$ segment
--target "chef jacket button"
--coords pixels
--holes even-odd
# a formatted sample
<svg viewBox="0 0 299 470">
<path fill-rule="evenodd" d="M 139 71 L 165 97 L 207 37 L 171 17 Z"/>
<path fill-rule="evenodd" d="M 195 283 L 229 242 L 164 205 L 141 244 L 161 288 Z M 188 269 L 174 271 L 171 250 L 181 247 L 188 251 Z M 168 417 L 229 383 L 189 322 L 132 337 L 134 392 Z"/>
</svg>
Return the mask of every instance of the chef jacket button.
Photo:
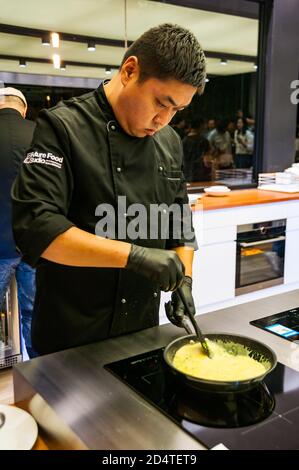
<svg viewBox="0 0 299 470">
<path fill-rule="evenodd" d="M 163 171 L 163 167 L 161 166 L 159 166 L 159 171 L 162 172 Z"/>
<path fill-rule="evenodd" d="M 122 170 L 120 167 L 117 167 L 116 170 L 119 174 Z"/>
<path fill-rule="evenodd" d="M 158 295 L 158 293 L 156 292 L 155 293 L 154 291 L 153 296 L 155 299 Z"/>
<path fill-rule="evenodd" d="M 124 298 L 122 298 L 121 301 L 122 304 L 125 304 L 126 303 L 126 299 Z"/>
</svg>

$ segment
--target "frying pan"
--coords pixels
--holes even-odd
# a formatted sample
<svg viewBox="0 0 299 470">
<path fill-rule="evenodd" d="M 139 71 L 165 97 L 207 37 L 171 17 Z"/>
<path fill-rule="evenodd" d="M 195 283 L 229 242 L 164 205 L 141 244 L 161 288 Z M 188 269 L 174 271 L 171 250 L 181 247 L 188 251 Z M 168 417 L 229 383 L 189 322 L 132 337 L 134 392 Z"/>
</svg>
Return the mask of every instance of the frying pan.
<svg viewBox="0 0 299 470">
<path fill-rule="evenodd" d="M 166 346 L 163 354 L 164 360 L 172 374 L 182 383 L 189 387 L 203 391 L 216 392 L 236 392 L 248 390 L 259 383 L 276 367 L 277 361 L 275 353 L 267 346 L 260 342 L 245 336 L 222 333 L 215 333 L 211 334 L 204 334 L 207 339 L 217 342 L 227 350 L 233 354 L 237 354 L 237 348 L 241 349 L 239 345 L 249 352 L 249 356 L 266 366 L 265 373 L 250 379 L 235 381 L 222 381 L 201 379 L 184 373 L 177 369 L 173 365 L 173 359 L 176 353 L 181 347 L 190 343 L 190 340 L 199 341 L 196 335 L 189 335 L 178 338 Z"/>
</svg>

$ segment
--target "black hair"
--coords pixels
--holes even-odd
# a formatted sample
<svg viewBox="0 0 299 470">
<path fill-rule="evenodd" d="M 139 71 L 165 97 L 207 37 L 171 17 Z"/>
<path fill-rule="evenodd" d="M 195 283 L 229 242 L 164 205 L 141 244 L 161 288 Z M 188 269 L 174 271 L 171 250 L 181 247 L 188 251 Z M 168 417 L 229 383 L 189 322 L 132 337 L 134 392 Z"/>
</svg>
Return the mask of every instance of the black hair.
<svg viewBox="0 0 299 470">
<path fill-rule="evenodd" d="M 244 117 L 239 117 L 237 118 L 235 123 L 236 123 L 237 132 L 242 134 L 245 135 L 248 127 L 247 125 L 247 121 L 246 120 Z M 239 130 L 237 127 L 237 123 L 240 119 L 243 123 L 243 127 L 242 130 Z"/>
<path fill-rule="evenodd" d="M 193 117 L 190 124 L 192 129 L 202 129 L 204 126 L 205 122 L 203 118 L 199 117 Z"/>
<path fill-rule="evenodd" d="M 121 65 L 122 66 L 129 56 L 137 56 L 140 67 L 140 81 L 144 81 L 149 78 L 155 78 L 163 80 L 171 79 L 175 79 L 183 83 L 191 85 L 198 88 L 198 93 L 202 94 L 204 90 L 206 74 L 206 66 L 204 53 L 199 43 L 194 34 L 181 26 L 166 23 L 159 26 L 152 28 L 144 33 L 129 47 L 124 56 Z"/>
<path fill-rule="evenodd" d="M 227 129 L 228 123 L 228 122 L 227 118 L 220 118 L 217 120 L 216 127 L 216 128 L 219 133 L 224 134 Z"/>
</svg>

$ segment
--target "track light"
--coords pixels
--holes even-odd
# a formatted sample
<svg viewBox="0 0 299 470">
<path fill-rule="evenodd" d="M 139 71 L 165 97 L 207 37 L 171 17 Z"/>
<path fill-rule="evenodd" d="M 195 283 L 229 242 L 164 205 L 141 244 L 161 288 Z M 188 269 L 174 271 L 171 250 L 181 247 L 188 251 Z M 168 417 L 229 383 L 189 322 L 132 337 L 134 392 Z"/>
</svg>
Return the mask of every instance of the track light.
<svg viewBox="0 0 299 470">
<path fill-rule="evenodd" d="M 257 63 L 256 62 L 255 64 L 254 62 L 253 67 L 256 71 L 258 67 Z"/>
<path fill-rule="evenodd" d="M 205 81 L 206 83 L 210 81 L 211 80 L 207 77 L 206 76 Z"/>
<path fill-rule="evenodd" d="M 51 38 L 52 46 L 55 48 L 59 48 L 59 34 L 55 32 L 51 33 Z"/>
<path fill-rule="evenodd" d="M 88 43 L 87 47 L 88 51 L 95 51 L 96 49 L 96 45 L 94 41 L 88 41 Z"/>
<path fill-rule="evenodd" d="M 48 33 L 44 35 L 43 35 L 41 39 L 42 45 L 45 46 L 50 46 L 50 34 Z"/>
<path fill-rule="evenodd" d="M 111 68 L 107 67 L 106 67 L 105 71 L 107 75 L 109 75 L 113 72 L 111 72 Z"/>
<path fill-rule="evenodd" d="M 227 60 L 225 59 L 220 59 L 220 64 L 224 66 L 228 65 L 227 64 Z"/>
<path fill-rule="evenodd" d="M 66 69 L 66 67 L 65 62 L 61 62 L 60 69 L 61 71 L 65 71 Z"/>
<path fill-rule="evenodd" d="M 60 55 L 58 54 L 53 54 L 52 59 L 53 61 L 53 65 L 55 69 L 60 69 L 61 63 L 60 59 Z"/>
<path fill-rule="evenodd" d="M 19 62 L 19 67 L 23 67 L 22 68 L 26 67 L 27 64 L 26 63 L 25 59 L 20 59 Z"/>
</svg>

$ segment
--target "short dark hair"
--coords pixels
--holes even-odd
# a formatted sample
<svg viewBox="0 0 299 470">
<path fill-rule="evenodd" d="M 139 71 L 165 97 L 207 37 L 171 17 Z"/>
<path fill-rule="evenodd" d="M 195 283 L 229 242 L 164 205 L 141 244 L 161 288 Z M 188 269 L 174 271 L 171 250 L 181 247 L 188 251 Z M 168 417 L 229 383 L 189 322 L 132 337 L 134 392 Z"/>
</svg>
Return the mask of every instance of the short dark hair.
<svg viewBox="0 0 299 470">
<path fill-rule="evenodd" d="M 140 81 L 144 81 L 149 78 L 155 78 L 163 80 L 174 79 L 198 88 L 199 95 L 203 93 L 205 85 L 206 71 L 206 66 L 204 53 L 199 43 L 194 34 L 181 26 L 166 23 L 159 26 L 151 28 L 140 36 L 127 50 L 123 58 L 121 67 L 129 56 L 137 56 L 140 67 Z"/>
<path fill-rule="evenodd" d="M 196 116 L 194 117 L 193 117 L 190 124 L 192 129 L 199 129 L 203 128 L 203 127 L 205 123 L 204 119 L 200 117 Z"/>
<path fill-rule="evenodd" d="M 228 119 L 224 117 L 222 117 L 217 120 L 216 127 L 217 131 L 222 134 L 227 130 L 228 123 Z"/>
</svg>

